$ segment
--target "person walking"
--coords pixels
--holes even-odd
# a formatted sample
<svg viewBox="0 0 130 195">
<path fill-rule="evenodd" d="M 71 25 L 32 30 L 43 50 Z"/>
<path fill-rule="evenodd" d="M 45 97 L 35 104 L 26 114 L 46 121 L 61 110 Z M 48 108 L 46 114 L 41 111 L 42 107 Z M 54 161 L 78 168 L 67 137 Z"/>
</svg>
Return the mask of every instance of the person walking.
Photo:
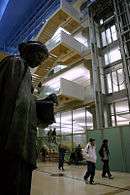
<svg viewBox="0 0 130 195">
<path fill-rule="evenodd" d="M 95 166 L 97 157 L 96 154 L 95 139 L 91 138 L 90 137 L 89 141 L 84 150 L 84 154 L 85 158 L 87 161 L 87 170 L 84 176 L 85 183 L 88 183 L 88 179 L 90 176 L 90 180 L 89 182 L 90 184 L 94 184 L 95 168 L 96 168 Z"/>
<path fill-rule="evenodd" d="M 105 175 L 107 174 L 109 179 L 113 179 L 112 175 L 110 171 L 109 164 L 109 158 L 110 154 L 108 144 L 108 140 L 106 139 L 104 139 L 102 143 L 101 147 L 99 151 L 99 154 L 103 163 L 102 172 L 102 178 L 108 177 Z"/>
<path fill-rule="evenodd" d="M 58 167 L 60 171 L 62 167 L 62 171 L 64 171 L 64 158 L 66 150 L 64 146 L 61 144 L 59 144 L 59 163 Z"/>
</svg>

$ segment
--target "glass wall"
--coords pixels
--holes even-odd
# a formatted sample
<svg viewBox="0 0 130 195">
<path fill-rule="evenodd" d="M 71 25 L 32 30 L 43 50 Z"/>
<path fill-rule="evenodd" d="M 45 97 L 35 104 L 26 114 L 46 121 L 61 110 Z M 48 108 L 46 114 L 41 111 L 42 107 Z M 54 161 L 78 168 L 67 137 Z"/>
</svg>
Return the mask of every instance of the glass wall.
<svg viewBox="0 0 130 195">
<path fill-rule="evenodd" d="M 102 41 L 102 45 L 103 47 L 108 45 L 112 43 L 117 40 L 117 31 L 115 25 L 113 25 L 111 26 L 107 28 L 106 27 L 106 31 L 105 29 L 101 34 Z"/>
<path fill-rule="evenodd" d="M 112 126 L 116 126 L 125 125 L 129 124 L 130 120 L 130 114 L 129 110 L 128 101 L 126 100 L 122 101 L 121 101 L 110 104 L 111 112 L 111 114 Z"/>
<path fill-rule="evenodd" d="M 107 83 L 107 93 L 111 93 L 119 91 L 125 89 L 125 82 L 123 70 L 122 68 L 119 69 L 115 71 L 112 71 L 106 75 Z"/>
<path fill-rule="evenodd" d="M 112 16 L 107 17 L 106 20 L 102 19 L 100 21 L 100 36 L 102 51 L 103 68 L 104 72 L 103 72 L 105 80 L 105 93 L 107 94 L 111 94 L 111 95 L 116 92 L 120 92 L 117 97 L 118 99 L 116 103 L 114 100 L 114 102 L 110 104 L 110 109 L 107 109 L 104 108 L 104 116 L 108 116 L 111 121 L 112 125 L 112 126 L 116 126 L 125 125 L 129 124 L 130 119 L 130 115 L 128 103 L 127 98 L 125 95 L 125 91 L 121 91 L 125 89 L 126 89 L 125 77 L 123 68 L 121 52 L 120 45 L 118 39 L 118 33 L 116 27 L 116 22 L 115 17 L 111 15 Z M 121 94 L 123 94 L 125 98 L 123 100 L 122 98 Z M 109 107 L 109 104 L 107 105 L 108 107 L 107 108 Z M 111 97 L 113 96 L 108 96 Z"/>
<path fill-rule="evenodd" d="M 119 46 L 117 45 L 119 45 L 117 40 L 118 40 L 117 32 L 115 22 L 113 19 L 112 21 L 109 22 L 111 23 L 104 24 L 102 25 L 101 32 L 101 42 L 103 50 L 104 56 L 105 65 L 108 65 L 117 61 L 121 59 L 121 55 Z"/>
<path fill-rule="evenodd" d="M 80 144 L 82 146 L 80 147 L 85 147 L 85 146 L 87 142 L 87 138 L 85 133 L 83 134 L 77 134 L 73 136 L 73 141 L 75 146 L 76 145 Z"/>
<path fill-rule="evenodd" d="M 86 128 L 85 113 L 85 108 L 79 108 L 81 109 L 74 110 L 73 113 L 73 132 L 74 134 L 79 133 L 84 133 Z"/>
<path fill-rule="evenodd" d="M 87 111 L 85 107 L 71 111 L 65 112 L 61 112 L 56 114 L 55 117 L 56 122 L 51 125 L 47 128 L 45 129 L 46 133 L 51 127 L 52 130 L 55 126 L 56 129 L 57 135 L 62 135 L 79 134 L 84 134 L 87 129 L 92 130 L 93 128 L 93 118 L 92 114 L 88 111 Z"/>
<path fill-rule="evenodd" d="M 81 144 L 82 147 L 84 147 L 87 141 L 87 130 L 92 130 L 93 128 L 93 117 L 91 113 L 84 107 L 82 108 L 81 108 L 65 112 L 60 112 L 55 115 L 55 118 L 56 122 L 50 125 L 49 126 L 48 128 L 44 129 L 40 129 L 40 131 L 38 131 L 42 137 L 47 136 L 49 130 L 52 129 L 56 128 L 57 139 L 57 143 L 61 142 L 65 144 L 70 148 L 74 148 L 75 147 L 79 144 Z"/>
<path fill-rule="evenodd" d="M 62 135 L 67 134 L 71 134 L 72 132 L 72 112 L 70 111 L 68 112 L 62 112 L 61 115 L 61 128 L 60 126 L 61 130 L 61 133 Z"/>
<path fill-rule="evenodd" d="M 116 47 L 110 50 L 109 48 L 108 50 L 105 54 L 104 57 L 105 61 L 105 65 L 107 65 L 117 61 L 121 59 L 121 55 L 119 47 Z"/>
</svg>

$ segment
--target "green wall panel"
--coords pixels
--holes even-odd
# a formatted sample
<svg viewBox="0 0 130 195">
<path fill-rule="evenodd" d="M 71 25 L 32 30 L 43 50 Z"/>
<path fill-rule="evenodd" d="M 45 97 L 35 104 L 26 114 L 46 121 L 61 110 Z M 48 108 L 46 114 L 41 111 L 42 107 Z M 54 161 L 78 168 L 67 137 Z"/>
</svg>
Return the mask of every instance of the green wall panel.
<svg viewBox="0 0 130 195">
<path fill-rule="evenodd" d="M 127 172 L 130 172 L 130 126 L 125 126 L 127 127 L 124 127 L 120 130 L 122 130 L 123 144 L 122 142 L 123 151 L 123 155 L 125 163 L 125 167 Z"/>
<path fill-rule="evenodd" d="M 90 137 L 95 138 L 96 142 L 97 161 L 96 165 L 97 169 L 102 169 L 102 163 L 99 156 L 98 152 L 102 143 L 103 138 L 104 139 L 108 139 L 109 141 L 109 147 L 111 155 L 110 160 L 110 167 L 112 171 L 119 171 L 130 172 L 130 126 L 121 126 L 123 127 L 110 128 L 102 130 L 90 130 L 86 132 L 86 137 L 85 134 L 77 135 L 73 135 L 74 147 L 79 143 L 81 143 L 82 146 L 87 144 L 87 140 L 86 143 L 85 144 L 85 139 L 89 139 Z M 71 145 L 69 146 L 72 146 L 72 137 L 67 135 L 64 137 L 63 135 L 63 143 L 67 143 Z"/>
<path fill-rule="evenodd" d="M 97 159 L 97 163 L 96 165 L 97 169 L 101 169 L 102 167 L 102 162 L 100 161 L 100 157 L 98 153 L 99 150 L 103 139 L 108 139 L 109 141 L 109 147 L 111 156 L 110 157 L 110 169 L 113 171 L 117 171 L 130 172 L 130 126 L 122 126 L 124 127 L 110 128 L 102 130 L 98 130 L 88 131 L 88 138 L 91 138 L 89 137 L 95 138 L 96 142 Z"/>
<path fill-rule="evenodd" d="M 120 128 L 113 128 L 109 129 L 105 129 L 104 132 L 104 138 L 109 140 L 109 147 L 111 156 L 110 157 L 110 166 L 111 170 L 116 171 L 125 171 L 125 166 L 123 156 L 121 144 L 122 143 L 121 140 L 121 135 L 119 129 Z"/>
</svg>

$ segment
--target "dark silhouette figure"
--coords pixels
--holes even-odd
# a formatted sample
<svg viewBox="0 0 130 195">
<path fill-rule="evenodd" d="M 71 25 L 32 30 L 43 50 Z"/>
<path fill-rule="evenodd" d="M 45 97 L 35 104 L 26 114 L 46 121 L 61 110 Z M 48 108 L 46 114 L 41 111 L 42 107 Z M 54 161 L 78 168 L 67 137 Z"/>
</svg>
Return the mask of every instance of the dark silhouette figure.
<svg viewBox="0 0 130 195">
<path fill-rule="evenodd" d="M 50 95 L 43 99 L 36 100 L 36 108 L 38 120 L 38 126 L 42 126 L 40 127 L 45 128 L 49 125 L 55 122 L 54 111 L 54 105 L 56 105 L 57 107 L 58 103 L 58 102 L 56 94 L 50 94 Z M 52 143 L 52 132 L 48 132 L 50 133 L 50 140 Z"/>
<path fill-rule="evenodd" d="M 36 160 L 37 156 L 36 147 L 36 129 L 37 125 L 36 110 L 36 103 L 32 95 L 32 81 L 30 72 L 29 67 L 34 68 L 41 64 L 49 55 L 46 46 L 39 42 L 32 41 L 20 44 L 19 47 L 20 56 L 9 56 L 4 59 L 0 62 L 0 165 L 1 169 L 0 178 L 0 195 L 30 195 L 31 184 L 32 172 L 36 167 Z"/>
<path fill-rule="evenodd" d="M 50 129 L 47 134 L 48 138 L 48 142 L 51 143 L 52 141 L 52 129 Z"/>
<path fill-rule="evenodd" d="M 82 153 L 82 149 L 80 145 L 80 143 L 75 149 L 75 164 L 78 165 L 79 161 L 82 161 L 83 160 Z"/>
<path fill-rule="evenodd" d="M 41 152 L 40 150 L 42 157 L 42 161 L 45 162 L 46 158 L 47 150 L 44 146 L 41 148 Z"/>
<path fill-rule="evenodd" d="M 112 179 L 113 178 L 110 172 L 109 163 L 109 158 L 110 154 L 108 146 L 108 140 L 106 139 L 104 139 L 102 143 L 101 147 L 99 151 L 99 154 L 103 163 L 103 167 L 102 176 L 103 178 L 106 177 L 106 173 L 107 174 L 109 179 Z"/>
<path fill-rule="evenodd" d="M 62 144 L 60 144 L 59 147 L 59 167 L 58 165 L 59 170 L 63 169 L 61 170 L 64 171 L 64 158 L 66 150 Z"/>
<path fill-rule="evenodd" d="M 74 162 L 74 165 L 76 161 L 75 152 L 73 149 L 71 153 L 70 152 L 69 164 L 73 164 Z"/>
<path fill-rule="evenodd" d="M 55 143 L 56 143 L 56 128 L 54 128 L 52 132 L 52 142 Z"/>
</svg>

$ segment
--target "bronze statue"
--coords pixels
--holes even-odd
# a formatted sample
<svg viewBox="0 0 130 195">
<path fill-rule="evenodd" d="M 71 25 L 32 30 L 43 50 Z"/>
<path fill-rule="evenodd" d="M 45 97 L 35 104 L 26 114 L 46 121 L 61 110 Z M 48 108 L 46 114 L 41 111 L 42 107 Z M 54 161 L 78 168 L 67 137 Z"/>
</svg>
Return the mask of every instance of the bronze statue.
<svg viewBox="0 0 130 195">
<path fill-rule="evenodd" d="M 37 156 L 36 151 L 36 129 L 37 125 L 36 108 L 36 104 L 33 98 L 31 93 L 32 87 L 31 74 L 29 68 L 30 67 L 34 68 L 41 64 L 48 56 L 48 51 L 45 45 L 39 42 L 33 41 L 28 41 L 30 42 L 19 44 L 19 50 L 20 56 L 9 56 L 4 59 L 0 62 L 0 165 L 1 169 L 0 174 L 0 195 L 30 195 L 31 184 L 32 172 L 36 167 L 36 160 Z"/>
</svg>

